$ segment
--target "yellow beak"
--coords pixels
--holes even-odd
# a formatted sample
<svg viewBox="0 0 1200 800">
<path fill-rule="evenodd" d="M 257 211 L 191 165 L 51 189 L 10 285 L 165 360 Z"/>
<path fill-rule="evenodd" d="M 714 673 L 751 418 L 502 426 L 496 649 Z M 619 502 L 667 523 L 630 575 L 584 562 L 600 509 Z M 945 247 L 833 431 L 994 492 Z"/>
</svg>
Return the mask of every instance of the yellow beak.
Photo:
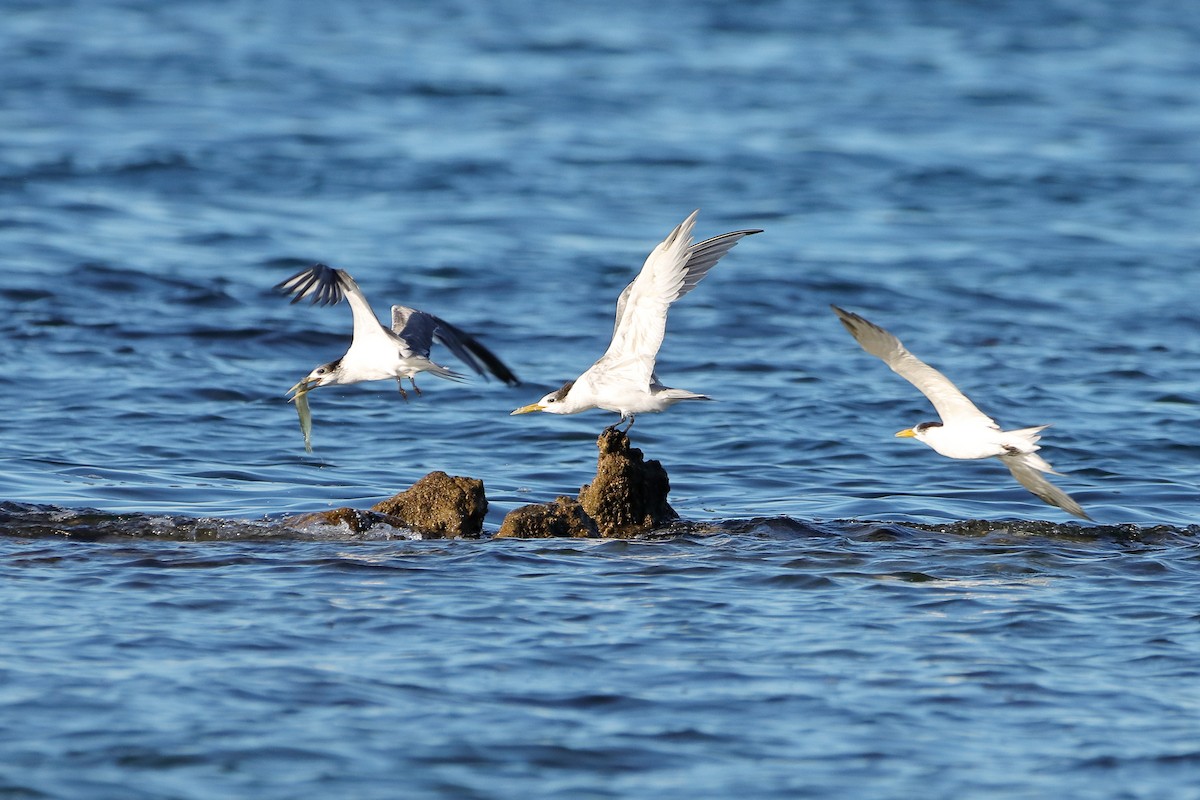
<svg viewBox="0 0 1200 800">
<path fill-rule="evenodd" d="M 896 433 L 894 437 L 905 438 L 912 438 L 916 436 L 915 432 L 911 429 L 906 429 Z"/>
<path fill-rule="evenodd" d="M 292 395 L 292 394 L 299 395 L 308 391 L 308 385 L 310 381 L 307 375 L 288 390 L 287 394 Z M 294 400 L 295 396 L 289 398 L 289 401 Z"/>
<path fill-rule="evenodd" d="M 510 415 L 518 415 L 536 412 L 544 410 L 543 406 L 538 403 L 533 403 L 535 404 L 526 405 L 511 412 Z"/>
</svg>

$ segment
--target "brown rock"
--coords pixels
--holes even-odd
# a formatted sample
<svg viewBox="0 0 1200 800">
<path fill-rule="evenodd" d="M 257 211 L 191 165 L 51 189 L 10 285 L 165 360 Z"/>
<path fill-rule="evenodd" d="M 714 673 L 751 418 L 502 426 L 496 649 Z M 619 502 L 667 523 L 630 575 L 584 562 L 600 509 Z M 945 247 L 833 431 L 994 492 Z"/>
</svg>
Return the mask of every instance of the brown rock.
<svg viewBox="0 0 1200 800">
<path fill-rule="evenodd" d="M 630 447 L 628 435 L 614 428 L 603 431 L 598 440 L 599 454 L 596 476 L 592 483 L 582 487 L 579 497 L 583 510 L 594 520 L 602 536 L 616 538 L 627 538 L 644 533 L 679 518 L 666 500 L 670 489 L 668 474 L 658 460 L 644 461 L 642 450 Z"/>
<path fill-rule="evenodd" d="M 436 471 L 425 476 L 408 489 L 373 506 L 371 510 L 400 519 L 404 526 L 430 537 L 479 537 L 483 529 L 483 521 L 488 507 L 482 481 L 473 478 L 448 475 L 444 472 Z"/>
<path fill-rule="evenodd" d="M 585 512 L 577 500 L 561 496 L 552 504 L 534 504 L 518 507 L 505 516 L 496 538 L 537 538 L 568 537 L 579 538 L 599 536 L 596 524 Z"/>
<path fill-rule="evenodd" d="M 497 537 L 603 536 L 613 538 L 631 538 L 665 526 L 679 517 L 666 500 L 670 487 L 666 471 L 658 460 L 645 461 L 639 449 L 631 448 L 627 434 L 615 429 L 606 429 L 598 439 L 599 454 L 596 477 L 591 484 L 582 487 L 578 502 L 562 496 L 552 504 L 533 504 L 514 509 L 505 519 Z"/>
</svg>

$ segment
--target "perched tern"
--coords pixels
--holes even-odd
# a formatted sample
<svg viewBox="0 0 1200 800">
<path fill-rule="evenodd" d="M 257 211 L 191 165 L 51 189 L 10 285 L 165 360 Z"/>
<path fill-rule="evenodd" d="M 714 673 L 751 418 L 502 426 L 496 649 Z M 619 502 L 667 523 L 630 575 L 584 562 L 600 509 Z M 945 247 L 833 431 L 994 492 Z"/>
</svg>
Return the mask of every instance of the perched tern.
<svg viewBox="0 0 1200 800">
<path fill-rule="evenodd" d="M 842 323 L 866 352 L 879 358 L 891 369 L 919 389 L 930 401 L 941 418 L 941 422 L 923 422 L 895 434 L 896 438 L 916 438 L 944 456 L 957 459 L 999 458 L 1020 484 L 1045 502 L 1081 518 L 1090 519 L 1077 502 L 1043 477 L 1040 473 L 1059 474 L 1037 453 L 1040 434 L 1048 425 L 1005 431 L 993 420 L 984 414 L 943 374 L 913 356 L 894 335 L 856 314 L 831 306 Z"/>
<path fill-rule="evenodd" d="M 656 356 L 664 337 L 667 314 L 670 305 L 695 287 L 718 261 L 743 237 L 762 232 L 758 229 L 729 232 L 692 245 L 692 230 L 699 211 L 694 211 L 651 252 L 637 277 L 624 289 L 617 301 L 615 324 L 611 342 L 605 354 L 580 376 L 534 403 L 514 410 L 512 415 L 541 411 L 556 414 L 572 414 L 596 408 L 620 413 L 620 422 L 628 421 L 627 432 L 632 425 L 636 414 L 661 411 L 681 400 L 710 399 L 704 395 L 663 385 L 655 372 Z"/>
<path fill-rule="evenodd" d="M 473 370 L 486 378 L 489 372 L 509 386 L 519 385 L 519 380 L 503 362 L 472 336 L 438 317 L 413 308 L 397 305 L 392 307 L 392 326 L 390 330 L 379 322 L 361 290 L 346 271 L 318 263 L 280 282 L 275 288 L 283 294 L 293 295 L 292 304 L 309 296 L 314 305 L 331 305 L 346 299 L 351 309 L 353 320 L 353 337 L 349 348 L 342 357 L 317 367 L 290 389 L 289 393 L 306 392 L 321 386 L 395 378 L 402 398 L 408 398 L 402 381 L 407 378 L 419 396 L 420 392 L 414 377 L 423 371 L 448 380 L 463 380 L 462 375 L 432 361 L 429 356 L 432 343 L 436 339 Z"/>
</svg>

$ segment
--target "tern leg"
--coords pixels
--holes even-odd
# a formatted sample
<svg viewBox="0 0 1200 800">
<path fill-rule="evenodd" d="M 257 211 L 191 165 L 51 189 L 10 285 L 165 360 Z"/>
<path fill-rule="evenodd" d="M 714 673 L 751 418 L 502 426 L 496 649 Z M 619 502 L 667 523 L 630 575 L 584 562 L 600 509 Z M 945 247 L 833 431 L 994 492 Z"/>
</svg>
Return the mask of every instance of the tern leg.
<svg viewBox="0 0 1200 800">
<path fill-rule="evenodd" d="M 415 376 L 409 378 L 412 385 L 412 388 L 419 397 L 423 394 L 415 382 Z"/>
<path fill-rule="evenodd" d="M 407 403 L 408 397 L 407 393 L 404 388 L 402 382 L 402 378 L 397 378 L 397 384 L 399 392 L 401 396 Z"/>
<path fill-rule="evenodd" d="M 625 429 L 624 433 L 628 434 L 632 427 L 634 423 L 635 419 L 635 415 L 630 414 L 628 418 L 628 424 Z"/>
</svg>

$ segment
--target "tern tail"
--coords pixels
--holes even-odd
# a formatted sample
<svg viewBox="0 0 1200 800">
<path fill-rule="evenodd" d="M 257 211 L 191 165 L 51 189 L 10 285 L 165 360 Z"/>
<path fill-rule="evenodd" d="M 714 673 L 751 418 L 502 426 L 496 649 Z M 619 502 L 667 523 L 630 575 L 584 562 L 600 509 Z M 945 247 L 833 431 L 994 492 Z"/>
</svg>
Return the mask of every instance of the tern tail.
<svg viewBox="0 0 1200 800">
<path fill-rule="evenodd" d="M 673 402 L 684 400 L 712 400 L 709 396 L 685 390 L 672 388 L 666 388 L 661 391 L 655 393 L 655 397 L 667 399 Z"/>
<path fill-rule="evenodd" d="M 1043 425 L 1008 431 L 1003 432 L 1005 436 L 1017 439 L 1025 447 L 1018 447 L 1022 459 L 1027 466 L 1042 472 L 1053 474 L 1061 474 L 1054 470 L 1050 464 L 1034 452 L 1042 448 L 1036 443 L 1041 439 L 1040 432 L 1050 425 Z"/>
<path fill-rule="evenodd" d="M 466 376 L 438 364 L 428 359 L 411 359 L 419 363 L 418 372 L 430 374 L 445 379 L 458 382 L 462 382 L 466 380 Z"/>
<path fill-rule="evenodd" d="M 1005 431 L 1006 434 L 1016 436 L 1026 441 L 1032 446 L 1036 444 L 1041 438 L 1040 432 L 1051 426 L 1048 425 L 1041 425 L 1027 428 Z"/>
</svg>

